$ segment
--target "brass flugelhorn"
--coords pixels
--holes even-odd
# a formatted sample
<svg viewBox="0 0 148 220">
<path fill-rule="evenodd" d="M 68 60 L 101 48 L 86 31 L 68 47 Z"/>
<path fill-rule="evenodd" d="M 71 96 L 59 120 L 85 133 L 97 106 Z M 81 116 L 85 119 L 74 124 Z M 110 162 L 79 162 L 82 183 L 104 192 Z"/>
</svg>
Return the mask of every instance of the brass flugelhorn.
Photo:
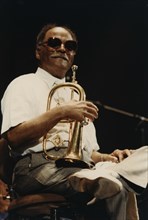
<svg viewBox="0 0 148 220">
<path fill-rule="evenodd" d="M 47 134 L 43 137 L 43 154 L 46 159 L 51 159 L 55 160 L 57 167 L 76 167 L 87 168 L 88 164 L 82 160 L 82 136 L 83 126 L 87 124 L 87 121 L 85 120 L 82 122 L 77 121 L 67 119 L 69 120 L 61 120 L 60 123 L 71 123 L 70 128 L 71 126 L 71 133 L 69 138 L 67 150 L 65 155 L 60 156 L 56 156 L 52 155 L 46 150 Z M 78 68 L 78 66 L 74 65 L 71 67 L 73 75 L 72 76 L 72 82 L 67 82 L 60 84 L 54 86 L 50 91 L 48 96 L 47 105 L 47 110 L 51 109 L 51 104 L 53 96 L 58 89 L 63 88 L 65 87 L 70 89 L 70 91 L 71 101 L 76 93 L 78 97 L 78 101 L 81 101 L 86 100 L 86 95 L 84 89 L 77 83 L 76 78 L 76 71 Z"/>
</svg>

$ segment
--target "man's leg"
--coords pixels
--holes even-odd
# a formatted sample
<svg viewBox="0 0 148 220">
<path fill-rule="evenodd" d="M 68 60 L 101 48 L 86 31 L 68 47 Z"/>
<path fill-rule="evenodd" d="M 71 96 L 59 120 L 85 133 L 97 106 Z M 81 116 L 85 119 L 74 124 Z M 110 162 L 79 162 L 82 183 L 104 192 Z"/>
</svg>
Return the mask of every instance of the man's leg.
<svg viewBox="0 0 148 220">
<path fill-rule="evenodd" d="M 84 169 L 73 174 L 68 178 L 69 183 L 75 191 L 80 192 L 86 192 L 90 193 L 93 197 L 93 199 L 87 204 L 91 204 L 95 202 L 99 199 L 103 199 L 111 197 L 115 195 L 121 191 L 123 187 L 122 183 L 121 182 L 118 178 L 119 176 L 116 172 L 105 169 L 102 167 L 96 167 L 98 168 L 93 170 L 85 169 Z"/>
<path fill-rule="evenodd" d="M 127 220 L 127 208 L 128 194 L 127 190 L 123 188 L 118 194 L 110 198 L 106 199 L 106 204 L 109 216 L 110 216 L 110 220 Z"/>
</svg>

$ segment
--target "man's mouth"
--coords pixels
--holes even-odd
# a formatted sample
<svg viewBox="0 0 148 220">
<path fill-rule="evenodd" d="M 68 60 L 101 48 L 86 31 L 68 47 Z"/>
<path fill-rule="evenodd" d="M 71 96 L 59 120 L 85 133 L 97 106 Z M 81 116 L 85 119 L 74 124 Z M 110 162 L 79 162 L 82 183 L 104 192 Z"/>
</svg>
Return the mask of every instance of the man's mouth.
<svg viewBox="0 0 148 220">
<path fill-rule="evenodd" d="M 68 58 L 64 56 L 60 55 L 52 55 L 51 58 L 56 58 L 54 59 L 58 58 L 68 61 Z"/>
</svg>

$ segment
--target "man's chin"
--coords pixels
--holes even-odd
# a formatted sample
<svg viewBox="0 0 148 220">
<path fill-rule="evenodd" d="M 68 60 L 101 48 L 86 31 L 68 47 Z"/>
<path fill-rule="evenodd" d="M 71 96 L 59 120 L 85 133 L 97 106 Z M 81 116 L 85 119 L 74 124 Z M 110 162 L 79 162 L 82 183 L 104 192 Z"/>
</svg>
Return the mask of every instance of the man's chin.
<svg viewBox="0 0 148 220">
<path fill-rule="evenodd" d="M 60 58 L 59 58 L 55 60 L 54 63 L 55 67 L 58 67 L 66 70 L 67 71 L 69 69 L 70 65 L 68 61 Z"/>
</svg>

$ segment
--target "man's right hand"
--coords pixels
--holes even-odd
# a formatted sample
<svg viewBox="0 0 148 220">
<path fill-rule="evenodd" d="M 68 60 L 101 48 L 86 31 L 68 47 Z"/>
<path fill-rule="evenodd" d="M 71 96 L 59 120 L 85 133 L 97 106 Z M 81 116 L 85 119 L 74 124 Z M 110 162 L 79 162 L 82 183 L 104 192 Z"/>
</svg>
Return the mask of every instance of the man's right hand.
<svg viewBox="0 0 148 220">
<path fill-rule="evenodd" d="M 63 103 L 59 106 L 62 107 L 62 112 L 64 115 L 65 119 L 67 119 L 76 120 L 81 122 L 85 120 L 85 118 L 86 118 L 91 121 L 94 121 L 97 117 L 98 119 L 98 111 L 99 111 L 98 107 L 91 102 L 89 101 L 71 101 L 67 103 Z"/>
</svg>

